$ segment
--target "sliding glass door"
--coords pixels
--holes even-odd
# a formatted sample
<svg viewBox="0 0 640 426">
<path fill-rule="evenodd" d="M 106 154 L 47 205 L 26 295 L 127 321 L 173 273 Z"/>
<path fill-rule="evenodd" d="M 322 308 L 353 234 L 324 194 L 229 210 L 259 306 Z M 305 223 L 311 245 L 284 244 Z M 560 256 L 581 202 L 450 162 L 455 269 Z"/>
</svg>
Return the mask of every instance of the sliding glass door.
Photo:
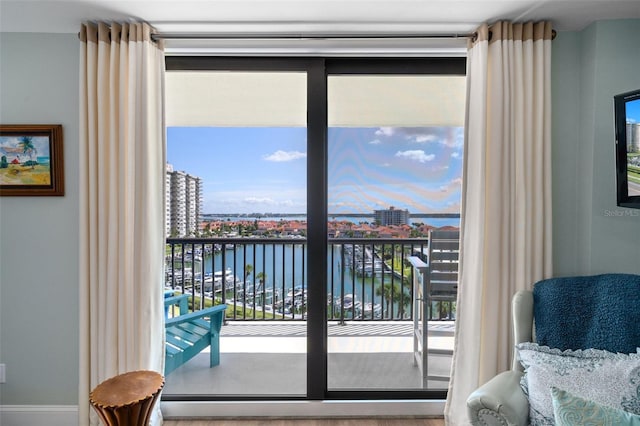
<svg viewBox="0 0 640 426">
<path fill-rule="evenodd" d="M 224 302 L 228 308 L 220 339 L 220 365 L 209 368 L 206 354 L 189 361 L 167 376 L 164 400 L 441 398 L 445 395 L 451 356 L 455 301 L 429 301 L 428 317 L 416 317 L 416 306 L 426 300 L 415 292 L 427 271 L 415 262 L 427 260 L 430 229 L 456 229 L 459 225 L 460 178 L 464 108 L 464 59 L 219 58 L 201 57 L 167 57 L 168 187 L 181 176 L 198 180 L 201 207 L 192 228 L 178 227 L 181 200 L 190 198 L 178 190 L 167 193 L 167 291 L 190 294 L 190 311 Z M 415 346 L 417 326 L 430 347 Z M 416 362 L 416 353 L 425 350 L 425 365 Z"/>
</svg>

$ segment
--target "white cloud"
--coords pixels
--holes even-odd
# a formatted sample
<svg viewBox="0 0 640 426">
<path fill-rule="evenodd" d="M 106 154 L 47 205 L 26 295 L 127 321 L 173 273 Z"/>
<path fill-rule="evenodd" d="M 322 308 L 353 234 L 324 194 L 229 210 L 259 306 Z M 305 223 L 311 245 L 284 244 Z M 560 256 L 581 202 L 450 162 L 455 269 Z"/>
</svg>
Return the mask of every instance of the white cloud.
<svg viewBox="0 0 640 426">
<path fill-rule="evenodd" d="M 397 157 L 404 158 L 422 163 L 431 161 L 436 157 L 432 154 L 427 155 L 423 150 L 409 150 L 407 151 L 399 151 L 394 155 Z"/>
<path fill-rule="evenodd" d="M 398 128 L 397 130 L 404 134 L 406 140 L 416 143 L 437 143 L 449 147 L 459 147 L 463 146 L 464 136 L 464 129 L 460 127 L 453 128 L 449 127 L 408 127 L 406 128 Z"/>
<path fill-rule="evenodd" d="M 271 154 L 264 156 L 263 159 L 267 161 L 278 162 L 285 162 L 292 161 L 303 158 L 306 158 L 307 154 L 302 152 L 296 151 L 285 151 L 279 150 Z"/>
<path fill-rule="evenodd" d="M 458 127 L 460 128 L 456 128 L 455 133 L 454 139 L 450 145 L 450 146 L 457 147 L 463 147 L 464 145 L 464 128 L 462 127 Z"/>
<path fill-rule="evenodd" d="M 446 183 L 439 188 L 441 192 L 447 192 L 453 190 L 457 190 L 461 187 L 462 183 L 462 179 L 461 177 L 459 178 L 455 178 Z"/>
<path fill-rule="evenodd" d="M 415 135 L 414 138 L 415 142 L 420 143 L 425 143 L 434 142 L 438 141 L 438 139 L 435 135 L 431 134 L 424 134 L 422 135 Z"/>
<path fill-rule="evenodd" d="M 461 154 L 458 152 L 454 152 L 451 154 L 451 158 L 457 159 L 461 158 Z"/>
<path fill-rule="evenodd" d="M 383 143 L 378 139 L 376 139 L 371 141 L 370 140 L 369 144 L 376 145 Z"/>
<path fill-rule="evenodd" d="M 276 204 L 276 201 L 271 198 L 265 197 L 247 197 L 243 199 L 243 202 L 249 204 L 263 204 L 272 205 Z"/>
<path fill-rule="evenodd" d="M 307 208 L 304 200 L 284 199 L 278 199 L 270 197 L 265 197 L 256 196 L 231 199 L 219 199 L 214 202 L 207 203 L 206 207 L 208 212 L 227 213 L 240 213 L 263 212 L 269 211 L 274 212 L 282 212 L 303 211 Z"/>
<path fill-rule="evenodd" d="M 380 127 L 375 133 L 376 136 L 392 136 L 395 132 L 395 128 L 391 127 Z"/>
</svg>

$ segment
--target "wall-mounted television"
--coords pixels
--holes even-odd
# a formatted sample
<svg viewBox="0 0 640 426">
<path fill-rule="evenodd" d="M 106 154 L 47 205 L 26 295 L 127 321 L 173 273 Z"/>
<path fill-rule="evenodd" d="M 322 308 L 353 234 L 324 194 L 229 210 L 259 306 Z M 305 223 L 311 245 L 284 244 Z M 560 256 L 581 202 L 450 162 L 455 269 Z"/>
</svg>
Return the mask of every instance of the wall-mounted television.
<svg viewBox="0 0 640 426">
<path fill-rule="evenodd" d="M 614 96 L 615 129 L 616 133 L 616 170 L 617 202 L 618 206 L 640 209 L 640 89 Z"/>
</svg>

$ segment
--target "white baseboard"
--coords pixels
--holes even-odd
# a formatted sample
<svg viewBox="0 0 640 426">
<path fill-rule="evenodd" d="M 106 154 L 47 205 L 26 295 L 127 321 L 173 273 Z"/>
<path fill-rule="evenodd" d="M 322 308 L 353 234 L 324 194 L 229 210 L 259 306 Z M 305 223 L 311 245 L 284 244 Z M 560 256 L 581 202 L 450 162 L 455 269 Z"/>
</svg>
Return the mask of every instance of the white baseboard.
<svg viewBox="0 0 640 426">
<path fill-rule="evenodd" d="M 50 406 L 32 405 L 0 405 L 0 425 L 7 426 L 78 426 L 78 406 L 54 405 Z"/>
</svg>

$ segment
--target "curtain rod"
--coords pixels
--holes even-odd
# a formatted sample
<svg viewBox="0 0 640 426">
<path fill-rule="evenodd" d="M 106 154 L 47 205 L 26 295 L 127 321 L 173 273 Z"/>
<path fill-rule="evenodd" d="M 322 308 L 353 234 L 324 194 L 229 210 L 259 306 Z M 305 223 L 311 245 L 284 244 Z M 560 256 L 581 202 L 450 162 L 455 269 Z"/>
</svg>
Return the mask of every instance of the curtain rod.
<svg viewBox="0 0 640 426">
<path fill-rule="evenodd" d="M 470 39 L 475 42 L 478 35 L 477 31 L 470 33 L 447 33 L 439 34 L 405 33 L 369 34 L 329 33 L 325 34 L 317 33 L 247 33 L 242 34 L 234 33 L 153 33 L 151 36 L 153 40 L 265 40 L 335 40 L 342 39 L 373 40 L 396 39 Z M 556 38 L 557 33 L 555 29 L 552 30 L 552 40 Z M 489 31 L 489 39 L 491 41 L 492 31 Z"/>
<path fill-rule="evenodd" d="M 409 33 L 397 34 L 387 33 L 389 34 L 343 34 L 335 33 L 327 34 L 311 33 L 307 34 L 279 33 L 252 33 L 251 34 L 225 33 L 152 33 L 151 37 L 153 41 L 164 40 L 330 40 L 347 39 L 370 40 L 397 39 L 470 39 L 475 42 L 478 35 L 477 31 L 472 33 L 456 33 L 434 34 Z M 556 38 L 557 33 L 555 29 L 552 30 L 552 40 Z M 491 41 L 492 31 L 489 31 L 489 39 Z"/>
<path fill-rule="evenodd" d="M 473 38 L 477 36 L 477 33 L 471 33 L 427 34 L 412 33 L 396 34 L 352 34 L 346 33 L 342 34 L 336 33 L 325 34 L 317 33 L 252 33 L 248 34 L 228 33 L 153 33 L 151 39 L 158 40 L 233 40 L 318 40 L 343 39 L 367 39 L 371 40 L 382 39 L 442 39 Z"/>
</svg>

